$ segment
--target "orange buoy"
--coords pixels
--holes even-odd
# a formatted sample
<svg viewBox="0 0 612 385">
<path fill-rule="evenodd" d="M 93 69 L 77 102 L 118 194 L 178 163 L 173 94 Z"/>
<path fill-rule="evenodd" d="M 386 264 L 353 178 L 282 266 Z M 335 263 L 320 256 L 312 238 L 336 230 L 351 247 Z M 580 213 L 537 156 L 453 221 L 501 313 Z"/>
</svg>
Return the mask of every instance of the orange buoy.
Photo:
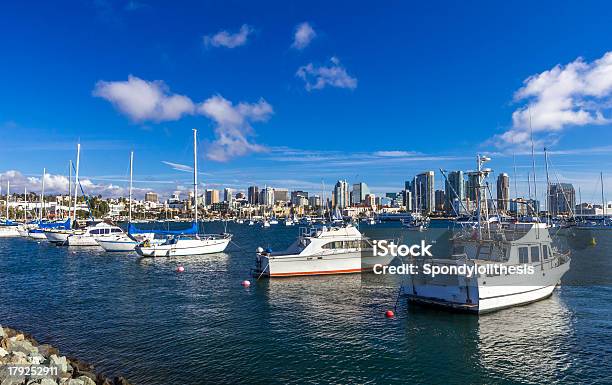
<svg viewBox="0 0 612 385">
<path fill-rule="evenodd" d="M 387 310 L 385 314 L 386 318 L 393 318 L 395 314 L 394 313 L 392 310 Z"/>
<path fill-rule="evenodd" d="M 183 266 L 179 266 L 176 270 L 177 272 L 181 273 L 185 271 L 185 268 Z"/>
<path fill-rule="evenodd" d="M 246 288 L 247 286 L 248 288 L 251 284 L 249 280 L 245 280 L 241 282 L 241 285 Z"/>
</svg>

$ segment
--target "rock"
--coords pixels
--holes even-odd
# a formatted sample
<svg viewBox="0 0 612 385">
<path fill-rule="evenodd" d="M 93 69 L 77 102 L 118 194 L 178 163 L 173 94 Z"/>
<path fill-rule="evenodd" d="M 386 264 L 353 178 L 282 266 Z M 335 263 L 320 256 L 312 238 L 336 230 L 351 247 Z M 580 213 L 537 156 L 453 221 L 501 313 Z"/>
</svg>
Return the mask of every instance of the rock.
<svg viewBox="0 0 612 385">
<path fill-rule="evenodd" d="M 8 351 L 2 348 L 0 348 L 0 358 L 1 358 L 9 354 Z"/>
<path fill-rule="evenodd" d="M 28 364 L 27 356 L 25 353 L 21 352 L 11 352 L 10 361 L 11 364 Z"/>
<path fill-rule="evenodd" d="M 76 372 L 75 373 L 76 377 L 78 378 L 82 377 L 86 377 L 90 378 L 95 384 L 97 381 L 97 375 L 92 372 L 84 371 L 80 371 L 80 370 Z"/>
<path fill-rule="evenodd" d="M 38 383 L 41 385 L 57 385 L 56 381 L 53 380 L 48 378 L 44 378 Z"/>
<path fill-rule="evenodd" d="M 19 333 L 14 336 L 10 337 L 9 340 L 14 341 L 23 341 L 25 338 L 23 334 Z"/>
<path fill-rule="evenodd" d="M 35 365 L 39 365 L 43 363 L 45 361 L 45 357 L 38 353 L 33 353 L 29 355 L 29 360 L 31 364 Z"/>
<path fill-rule="evenodd" d="M 49 357 L 49 360 L 48 360 L 51 365 L 57 366 L 59 371 L 62 373 L 66 373 L 68 370 L 68 364 L 65 356 L 58 357 L 57 355 L 53 354 Z"/>
<path fill-rule="evenodd" d="M 78 379 L 71 379 L 66 382 L 67 385 L 85 385 L 83 381 Z"/>
<path fill-rule="evenodd" d="M 104 380 L 104 381 L 99 384 L 103 385 L 114 385 L 113 381 L 107 378 L 105 379 Z"/>
<path fill-rule="evenodd" d="M 22 352 L 27 355 L 33 353 L 38 353 L 38 349 L 32 345 L 28 340 L 22 340 L 14 339 L 15 337 L 9 338 L 8 350 L 15 352 Z"/>
<path fill-rule="evenodd" d="M 47 358 L 52 354 L 59 355 L 59 353 L 58 349 L 47 344 L 43 344 L 38 346 L 38 350 L 40 354 Z"/>
<path fill-rule="evenodd" d="M 95 381 L 90 378 L 86 376 L 81 376 L 76 379 L 83 381 L 83 384 L 86 385 L 96 385 Z"/>
<path fill-rule="evenodd" d="M 4 330 L 0 324 L 0 338 L 7 336 L 6 332 Z"/>
</svg>

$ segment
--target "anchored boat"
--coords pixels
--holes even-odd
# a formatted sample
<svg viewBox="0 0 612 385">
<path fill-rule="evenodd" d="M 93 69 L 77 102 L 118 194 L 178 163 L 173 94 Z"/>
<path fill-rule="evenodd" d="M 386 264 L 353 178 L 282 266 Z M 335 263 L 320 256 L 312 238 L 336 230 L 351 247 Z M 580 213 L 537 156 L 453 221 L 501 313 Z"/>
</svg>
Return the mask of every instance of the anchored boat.
<svg viewBox="0 0 612 385">
<path fill-rule="evenodd" d="M 377 257 L 366 251 L 371 249 L 371 245 L 356 227 L 351 225 L 330 227 L 324 226 L 319 226 L 307 228 L 300 228 L 300 234 L 294 243 L 285 252 L 275 252 L 258 248 L 256 258 L 256 265 L 254 271 L 254 276 L 281 277 L 292 276 L 355 273 L 372 269 L 375 264 L 388 265 L 391 261 L 393 256 Z"/>
</svg>

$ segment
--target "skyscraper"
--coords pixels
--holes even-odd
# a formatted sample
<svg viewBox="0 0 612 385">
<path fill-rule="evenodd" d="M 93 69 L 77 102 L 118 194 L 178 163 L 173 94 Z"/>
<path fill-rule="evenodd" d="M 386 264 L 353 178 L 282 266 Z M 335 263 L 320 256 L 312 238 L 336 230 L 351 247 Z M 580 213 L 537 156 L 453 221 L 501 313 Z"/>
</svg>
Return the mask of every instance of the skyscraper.
<svg viewBox="0 0 612 385">
<path fill-rule="evenodd" d="M 273 206 L 275 202 L 275 199 L 274 188 L 265 186 L 261 193 L 261 198 L 260 203 L 267 206 Z"/>
<path fill-rule="evenodd" d="M 361 183 L 357 183 L 353 184 L 352 188 L 352 202 L 351 200 L 352 205 L 358 205 L 365 202 L 366 196 L 371 193 L 370 192 L 368 187 L 366 183 L 360 182 Z"/>
<path fill-rule="evenodd" d="M 440 212 L 444 211 L 445 209 L 446 200 L 445 195 L 445 191 L 443 190 L 436 190 L 435 193 L 435 211 Z"/>
<path fill-rule="evenodd" d="M 548 211 L 553 215 L 566 214 L 570 214 L 573 212 L 576 202 L 575 190 L 572 184 L 566 183 L 557 183 L 555 184 L 551 184 L 549 188 L 548 207 Z"/>
<path fill-rule="evenodd" d="M 210 205 L 219 202 L 219 191 L 214 189 L 206 189 L 205 194 L 205 201 L 206 205 Z"/>
<path fill-rule="evenodd" d="M 231 188 L 225 188 L 224 191 L 224 201 L 228 203 L 230 203 L 233 201 L 232 190 Z"/>
<path fill-rule="evenodd" d="M 334 197 L 334 207 L 339 209 L 343 209 L 349 206 L 349 196 L 348 183 L 340 179 L 336 184 L 333 191 Z"/>
<path fill-rule="evenodd" d="M 509 212 L 509 185 L 510 183 L 508 174 L 504 173 L 500 173 L 497 179 L 497 205 L 498 211 L 503 212 Z"/>
<path fill-rule="evenodd" d="M 449 172 L 445 181 L 445 210 L 449 213 L 454 213 L 455 209 L 454 202 L 457 201 L 461 202 L 465 200 L 465 189 L 464 176 L 463 171 L 452 171 Z"/>
<path fill-rule="evenodd" d="M 428 171 L 417 175 L 413 188 L 413 192 L 415 197 L 416 207 L 417 210 L 423 213 L 428 214 L 433 212 L 435 208 L 434 174 L 434 171 Z"/>
<path fill-rule="evenodd" d="M 259 190 L 257 186 L 250 186 L 248 189 L 248 203 L 254 205 L 258 204 L 259 202 Z"/>
<path fill-rule="evenodd" d="M 274 188 L 274 201 L 277 202 L 288 202 L 289 200 L 289 192 L 287 189 L 281 188 Z"/>
</svg>

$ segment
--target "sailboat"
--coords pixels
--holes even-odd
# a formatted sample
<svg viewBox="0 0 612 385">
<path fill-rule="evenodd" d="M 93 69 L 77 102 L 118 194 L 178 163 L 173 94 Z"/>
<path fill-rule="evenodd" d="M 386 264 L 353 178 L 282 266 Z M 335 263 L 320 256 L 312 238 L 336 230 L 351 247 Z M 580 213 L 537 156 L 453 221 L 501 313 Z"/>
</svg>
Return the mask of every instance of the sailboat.
<svg viewBox="0 0 612 385">
<path fill-rule="evenodd" d="M 0 237 L 16 237 L 20 236 L 18 229 L 17 223 L 13 222 L 9 219 L 9 208 L 10 186 L 10 182 L 11 181 L 7 180 L 6 204 L 6 217 L 4 222 L 0 224 Z"/>
<path fill-rule="evenodd" d="M 151 241 L 154 237 L 154 233 L 145 233 L 134 235 L 129 234 L 130 225 L 132 221 L 132 196 L 133 174 L 133 151 L 130 154 L 130 174 L 128 207 L 128 233 L 123 231 L 119 232 L 113 232 L 100 236 L 95 239 L 98 245 L 106 251 L 115 252 L 125 252 L 134 251 L 137 245 L 146 240 Z"/>
<path fill-rule="evenodd" d="M 194 160 L 194 197 L 195 201 L 194 208 L 194 221 L 191 228 L 195 228 L 195 234 L 191 235 L 183 234 L 170 237 L 162 244 L 152 244 L 146 241 L 136 247 L 136 252 L 140 255 L 146 257 L 166 257 L 196 255 L 215 253 L 221 252 L 225 250 L 232 238 L 232 234 L 199 234 L 198 210 L 197 167 L 197 130 L 193 129 L 193 136 Z"/>
</svg>

